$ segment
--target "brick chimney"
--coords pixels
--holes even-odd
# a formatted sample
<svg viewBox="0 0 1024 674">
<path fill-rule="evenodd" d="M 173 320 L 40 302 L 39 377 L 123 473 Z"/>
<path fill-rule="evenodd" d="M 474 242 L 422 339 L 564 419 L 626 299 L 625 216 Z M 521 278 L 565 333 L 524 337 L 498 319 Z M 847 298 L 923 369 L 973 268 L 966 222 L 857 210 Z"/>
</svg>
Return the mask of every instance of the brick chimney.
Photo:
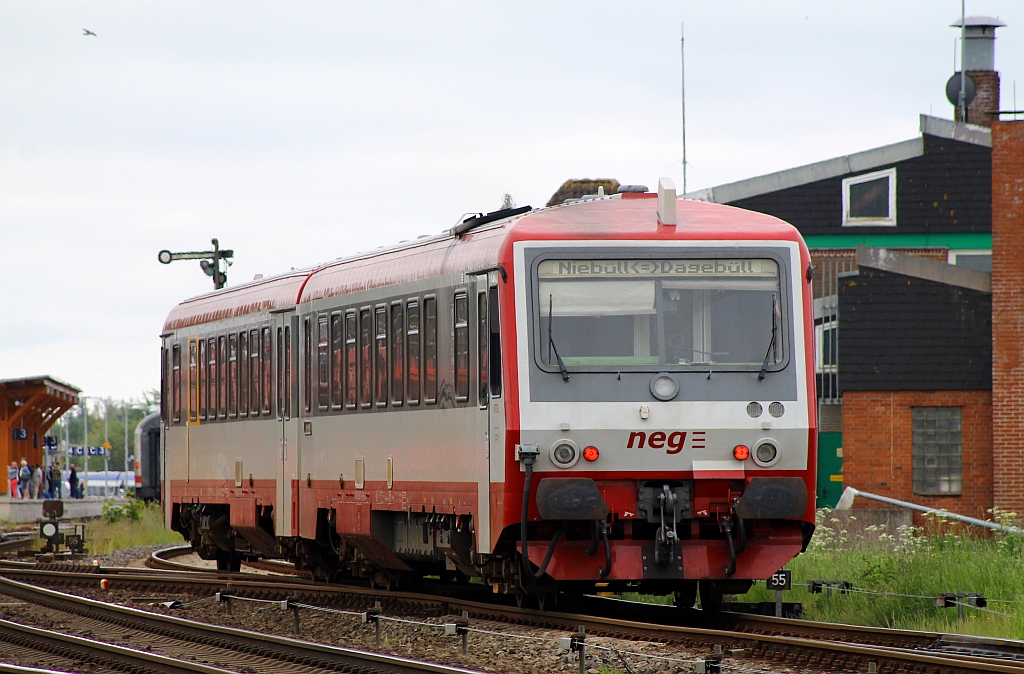
<svg viewBox="0 0 1024 674">
<path fill-rule="evenodd" d="M 1024 339 L 1024 266 L 1020 263 L 1024 254 L 1024 121 L 993 121 L 992 126 L 992 346 L 993 350 L 992 379 L 993 500 L 995 507 L 1024 516 L 1024 461 L 1021 456 L 1024 445 Z"/>
<path fill-rule="evenodd" d="M 978 125 L 991 126 L 993 120 L 998 118 L 991 113 L 999 110 L 1000 100 L 1000 88 L 999 73 L 995 70 L 994 61 L 995 33 L 996 28 L 1006 26 L 997 18 L 982 16 L 969 16 L 964 19 L 965 33 L 961 66 L 974 82 L 976 94 L 967 111 L 967 122 Z M 954 118 L 960 122 L 960 111 L 955 105 Z M 958 20 L 950 26 L 959 29 L 962 23 Z"/>
</svg>

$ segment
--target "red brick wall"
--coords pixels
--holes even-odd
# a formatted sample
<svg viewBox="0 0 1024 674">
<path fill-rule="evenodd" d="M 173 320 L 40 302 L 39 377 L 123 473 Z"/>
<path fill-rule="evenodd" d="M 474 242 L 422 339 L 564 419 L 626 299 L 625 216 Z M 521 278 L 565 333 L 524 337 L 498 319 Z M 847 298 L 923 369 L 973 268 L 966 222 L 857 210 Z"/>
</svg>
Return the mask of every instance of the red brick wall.
<svg viewBox="0 0 1024 674">
<path fill-rule="evenodd" d="M 869 492 L 948 510 L 973 517 L 987 518 L 986 510 L 992 507 L 992 397 L 990 391 L 845 391 L 843 398 L 843 444 L 845 485 Z M 912 487 L 912 410 L 916 406 L 961 406 L 962 437 L 963 489 L 960 496 L 934 496 L 914 495 Z M 889 507 L 865 499 L 857 499 L 856 508 Z"/>
<path fill-rule="evenodd" d="M 996 117 L 988 113 L 1000 110 L 1000 80 L 999 73 L 995 71 L 968 71 L 967 73 L 975 83 L 976 93 L 974 100 L 968 106 L 968 123 L 986 126 L 990 126 Z M 954 107 L 954 117 L 958 122 L 960 119 L 959 108 Z"/>
<path fill-rule="evenodd" d="M 1012 122 L 994 122 L 992 126 L 992 167 L 993 301 L 992 306 L 993 374 L 992 408 L 993 412 L 993 436 L 994 502 L 998 507 L 1024 515 L 1024 348 L 1024 202 L 1024 121 Z"/>
</svg>

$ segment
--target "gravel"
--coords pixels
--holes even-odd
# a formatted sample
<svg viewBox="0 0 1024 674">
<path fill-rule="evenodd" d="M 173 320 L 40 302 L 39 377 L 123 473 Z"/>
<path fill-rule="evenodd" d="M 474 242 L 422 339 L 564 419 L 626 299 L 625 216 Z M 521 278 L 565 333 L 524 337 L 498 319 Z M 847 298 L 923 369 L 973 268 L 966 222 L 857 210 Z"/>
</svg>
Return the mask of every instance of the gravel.
<svg viewBox="0 0 1024 674">
<path fill-rule="evenodd" d="M 106 555 L 95 557 L 93 558 L 98 560 L 101 566 L 142 566 L 147 558 L 155 551 L 166 548 L 175 547 L 175 545 L 163 544 L 142 546 L 118 550 Z"/>
</svg>

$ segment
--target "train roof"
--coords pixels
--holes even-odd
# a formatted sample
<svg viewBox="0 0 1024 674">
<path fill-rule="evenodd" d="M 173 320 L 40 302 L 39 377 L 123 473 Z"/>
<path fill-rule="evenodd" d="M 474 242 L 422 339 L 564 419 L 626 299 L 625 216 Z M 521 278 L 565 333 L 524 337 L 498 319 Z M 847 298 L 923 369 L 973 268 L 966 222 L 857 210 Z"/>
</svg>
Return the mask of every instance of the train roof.
<svg viewBox="0 0 1024 674">
<path fill-rule="evenodd" d="M 525 212 L 511 212 L 509 216 L 471 229 L 456 236 L 452 231 L 339 259 L 317 266 L 199 296 L 181 303 L 171 311 L 164 325 L 164 333 L 207 322 L 252 313 L 286 310 L 302 303 L 366 289 L 453 273 L 492 269 L 498 266 L 506 247 L 517 241 L 570 239 L 575 240 L 774 240 L 802 241 L 795 227 L 772 216 L 733 207 L 685 199 L 677 200 L 678 225 L 670 227 L 657 223 L 657 194 L 635 193 L 595 199 Z"/>
</svg>

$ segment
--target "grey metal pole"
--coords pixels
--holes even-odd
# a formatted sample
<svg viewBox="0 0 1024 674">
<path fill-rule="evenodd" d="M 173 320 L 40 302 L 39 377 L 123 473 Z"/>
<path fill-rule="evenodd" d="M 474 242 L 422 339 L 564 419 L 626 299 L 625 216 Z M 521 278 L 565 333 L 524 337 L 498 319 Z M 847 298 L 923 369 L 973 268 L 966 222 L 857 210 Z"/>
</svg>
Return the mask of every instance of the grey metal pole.
<svg viewBox="0 0 1024 674">
<path fill-rule="evenodd" d="M 87 401 L 88 397 L 83 397 L 84 423 L 84 441 L 83 445 L 84 467 L 83 485 L 82 488 L 83 498 L 88 496 L 89 460 L 88 448 L 89 444 L 88 427 L 88 417 L 89 415 Z"/>
<path fill-rule="evenodd" d="M 109 398 L 104 399 L 105 442 L 104 443 L 104 489 L 103 493 L 105 498 L 109 496 L 109 457 L 107 448 L 109 445 Z"/>
<path fill-rule="evenodd" d="M 965 0 L 961 0 L 961 18 L 960 69 L 960 90 L 958 100 L 960 111 L 960 121 L 967 124 L 967 119 L 966 88 L 965 84 L 966 80 L 966 73 L 964 61 L 965 35 L 966 28 L 965 23 Z"/>
<path fill-rule="evenodd" d="M 1024 529 L 969 517 L 950 512 L 946 510 L 928 507 L 892 498 L 861 491 L 849 486 L 844 491 L 837 505 L 835 510 L 848 510 L 852 506 L 853 500 L 857 495 L 868 499 L 916 511 L 962 522 L 989 529 L 1006 533 L 1024 534 Z"/>
<path fill-rule="evenodd" d="M 685 196 L 687 192 L 687 173 L 685 123 L 685 61 L 684 24 L 681 22 L 681 121 L 682 127 L 681 131 L 682 141 L 682 192 Z"/>
<path fill-rule="evenodd" d="M 129 464 L 128 457 L 129 435 L 128 424 L 129 420 L 128 409 L 128 405 L 127 401 L 122 401 L 124 413 L 124 477 L 125 493 L 127 493 L 127 489 L 129 482 Z"/>
<path fill-rule="evenodd" d="M 775 616 L 780 618 L 783 617 L 783 590 L 775 590 Z"/>
</svg>

